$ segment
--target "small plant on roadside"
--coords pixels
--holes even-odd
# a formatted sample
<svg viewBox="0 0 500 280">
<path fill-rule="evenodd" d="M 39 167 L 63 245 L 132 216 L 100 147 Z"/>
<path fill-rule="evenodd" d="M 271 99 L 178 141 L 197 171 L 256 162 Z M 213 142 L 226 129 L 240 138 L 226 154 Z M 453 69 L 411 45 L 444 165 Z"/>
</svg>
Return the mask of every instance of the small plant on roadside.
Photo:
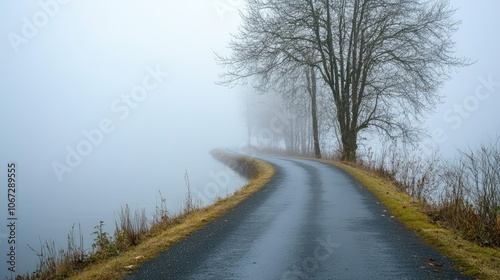
<svg viewBox="0 0 500 280">
<path fill-rule="evenodd" d="M 171 217 L 166 205 L 166 200 L 163 196 L 160 190 L 159 193 L 160 198 L 160 202 L 159 206 L 158 203 L 155 208 L 155 212 L 153 216 L 153 222 L 154 224 L 158 224 L 162 222 L 168 221 Z"/>
<path fill-rule="evenodd" d="M 149 232 L 152 234 L 159 232 L 163 229 L 169 224 L 170 224 L 174 216 L 170 214 L 170 213 L 167 208 L 166 204 L 166 200 L 163 196 L 160 190 L 159 193 L 159 199 L 160 197 L 159 204 L 157 203 L 155 209 L 153 213 L 153 217 Z"/>
<path fill-rule="evenodd" d="M 88 261 L 88 254 L 85 252 L 83 238 L 80 225 L 78 227 L 79 233 L 78 238 L 78 242 L 76 242 L 74 232 L 75 234 L 75 224 L 73 224 L 72 228 L 67 237 L 67 249 L 59 251 L 60 255 L 59 268 L 58 267 L 59 274 L 66 276 L 70 276 L 73 272 L 84 268 Z"/>
<path fill-rule="evenodd" d="M 119 244 L 120 248 L 126 248 L 130 246 L 134 246 L 139 244 L 143 236 L 149 232 L 149 226 L 147 217 L 144 208 L 142 211 L 136 210 L 132 216 L 129 205 L 125 205 L 125 207 L 122 207 L 119 216 L 119 223 L 115 222 L 116 227 L 115 234 L 116 243 Z"/>
<path fill-rule="evenodd" d="M 186 187 L 187 187 L 187 191 L 185 199 L 185 207 L 184 211 L 187 213 L 188 213 L 194 210 L 195 208 L 194 202 L 191 194 L 190 185 L 189 176 L 186 169 L 186 171 L 184 176 Z"/>
<path fill-rule="evenodd" d="M 38 262 L 36 271 L 30 275 L 20 276 L 16 277 L 16 279 L 21 279 L 25 280 L 30 279 L 53 279 L 57 277 L 58 266 L 58 262 L 59 264 L 57 252 L 54 241 L 45 241 L 44 245 L 40 240 L 40 250 L 38 251 L 33 248 L 29 245 L 27 246 L 38 256 Z"/>
<path fill-rule="evenodd" d="M 108 233 L 104 231 L 104 221 L 100 221 L 99 225 L 94 227 L 95 231 L 90 235 L 94 235 L 92 247 L 93 252 L 92 257 L 95 260 L 104 259 L 111 256 L 116 256 L 119 254 L 119 250 L 114 242 L 112 237 Z"/>
</svg>

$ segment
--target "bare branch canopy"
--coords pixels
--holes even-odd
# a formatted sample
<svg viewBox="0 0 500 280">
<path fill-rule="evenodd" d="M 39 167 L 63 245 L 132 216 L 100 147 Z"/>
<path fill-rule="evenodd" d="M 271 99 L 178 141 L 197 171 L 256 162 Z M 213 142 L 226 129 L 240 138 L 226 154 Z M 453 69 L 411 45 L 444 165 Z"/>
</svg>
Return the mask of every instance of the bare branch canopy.
<svg viewBox="0 0 500 280">
<path fill-rule="evenodd" d="M 466 66 L 469 61 L 454 56 L 454 44 L 452 37 L 460 22 L 452 18 L 455 10 L 450 7 L 449 1 L 434 0 L 248 0 L 246 9 L 242 14 L 242 25 L 229 45 L 233 53 L 227 57 L 218 57 L 218 61 L 224 68 L 220 83 L 229 86 L 251 80 L 254 86 L 262 90 L 272 90 L 285 76 L 301 67 L 310 67 L 318 71 L 318 77 L 330 91 L 333 102 L 329 105 L 336 115 L 342 144 L 342 156 L 344 160 L 355 161 L 359 133 L 363 131 L 378 132 L 391 138 L 400 138 L 410 141 L 417 140 L 420 128 L 420 120 L 433 110 L 441 98 L 438 90 L 454 68 Z"/>
</svg>

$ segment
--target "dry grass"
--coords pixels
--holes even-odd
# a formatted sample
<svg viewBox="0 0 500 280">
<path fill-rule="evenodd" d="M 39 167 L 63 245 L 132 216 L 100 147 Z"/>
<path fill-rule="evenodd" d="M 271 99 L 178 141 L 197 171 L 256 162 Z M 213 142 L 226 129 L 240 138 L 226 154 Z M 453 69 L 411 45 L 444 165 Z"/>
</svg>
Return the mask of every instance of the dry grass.
<svg viewBox="0 0 500 280">
<path fill-rule="evenodd" d="M 89 266 L 85 270 L 69 279 L 89 280 L 92 279 L 120 279 L 132 270 L 138 267 L 143 263 L 156 257 L 160 252 L 168 249 L 171 245 L 180 241 L 202 227 L 220 217 L 232 209 L 238 204 L 267 184 L 274 174 L 275 170 L 270 164 L 247 157 L 224 154 L 223 157 L 230 162 L 230 160 L 242 163 L 248 168 L 252 169 L 249 183 L 230 197 L 218 201 L 213 205 L 185 213 L 169 220 L 168 225 L 136 246 L 111 259 Z"/>
<path fill-rule="evenodd" d="M 436 248 L 441 252 L 454 260 L 457 264 L 457 268 L 465 274 L 480 279 L 500 279 L 500 250 L 492 248 L 481 247 L 475 243 L 465 240 L 457 233 L 434 224 L 429 216 L 425 214 L 426 210 L 425 205 L 398 190 L 394 184 L 385 179 L 381 178 L 372 172 L 366 171 L 353 166 L 337 162 L 322 160 L 322 161 L 336 166 L 342 169 L 352 176 L 373 192 L 390 211 L 411 230 L 415 232 L 427 243 Z"/>
</svg>

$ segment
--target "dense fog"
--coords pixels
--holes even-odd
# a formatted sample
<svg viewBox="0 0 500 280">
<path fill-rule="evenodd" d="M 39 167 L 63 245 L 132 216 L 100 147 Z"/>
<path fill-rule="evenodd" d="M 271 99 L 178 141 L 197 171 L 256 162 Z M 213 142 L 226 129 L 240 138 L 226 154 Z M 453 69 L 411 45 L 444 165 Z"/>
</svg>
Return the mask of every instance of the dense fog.
<svg viewBox="0 0 500 280">
<path fill-rule="evenodd" d="M 207 1 L 148 1 L 144 2 L 98 1 L 31 1 L 26 2 L 1 2 L 0 7 L 1 29 L 0 54 L 0 122 L 1 136 L 0 161 L 4 170 L 0 174 L 1 181 L 6 182 L 7 162 L 17 162 L 17 256 L 19 273 L 33 269 L 36 256 L 25 244 L 39 250 L 39 241 L 54 239 L 59 247 L 65 246 L 66 236 L 74 223 L 80 223 L 88 248 L 94 226 L 103 220 L 107 231 L 113 232 L 115 215 L 126 203 L 132 208 L 144 208 L 151 214 L 159 200 L 160 190 L 170 212 L 180 211 L 186 192 L 184 177 L 187 170 L 195 197 L 205 203 L 213 202 L 216 196 L 224 196 L 245 182 L 210 157 L 209 150 L 220 147 L 237 147 L 246 141 L 240 110 L 242 89 L 229 90 L 214 84 L 219 70 L 214 60 L 213 51 L 224 51 L 225 44 L 238 22 L 236 9 L 222 14 Z M 2 191 L 0 244 L 1 252 L 7 252 L 6 192 Z M 1 253 L 1 276 L 6 272 L 6 256 Z M 209 188 L 214 182 L 219 188 Z"/>
<path fill-rule="evenodd" d="M 7 163 L 16 162 L 18 181 L 16 196 L 18 273 L 33 270 L 36 257 L 26 244 L 38 249 L 41 241 L 52 239 L 62 248 L 71 225 L 80 223 L 85 239 L 89 242 L 93 227 L 103 220 L 108 231 L 113 231 L 115 214 L 125 204 L 152 212 L 157 204 L 160 191 L 171 211 L 180 211 L 186 194 L 185 175 L 187 171 L 196 197 L 204 204 L 213 202 L 216 197 L 228 195 L 245 181 L 211 158 L 209 151 L 215 148 L 239 148 L 247 143 L 246 97 L 255 92 L 249 87 L 224 88 L 215 84 L 221 71 L 215 60 L 214 52 L 225 54 L 227 44 L 239 23 L 239 9 L 244 7 L 243 1 L 216 0 L 134 1 L 81 1 L 43 0 L 39 1 L 1 1 L 0 6 L 0 145 L 0 182 L 7 182 Z M 498 109 L 500 102 L 500 64 L 497 15 L 500 4 L 493 0 L 477 2 L 461 0 L 451 4 L 458 8 L 456 18 L 464 21 L 455 36 L 457 55 L 471 58 L 476 63 L 453 74 L 442 90 L 443 102 L 424 124 L 432 137 L 427 143 L 449 154 L 459 147 L 481 142 L 498 134 Z M 0 195 L 0 276 L 6 272 L 7 226 L 7 192 L 3 186 Z"/>
</svg>

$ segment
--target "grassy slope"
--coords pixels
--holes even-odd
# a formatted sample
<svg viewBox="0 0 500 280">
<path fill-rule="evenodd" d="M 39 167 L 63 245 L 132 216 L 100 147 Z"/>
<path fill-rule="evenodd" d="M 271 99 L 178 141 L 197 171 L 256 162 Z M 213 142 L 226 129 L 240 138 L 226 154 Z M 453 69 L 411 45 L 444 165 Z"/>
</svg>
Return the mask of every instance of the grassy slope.
<svg viewBox="0 0 500 280">
<path fill-rule="evenodd" d="M 93 279 L 119 279 L 126 275 L 128 271 L 136 268 L 142 263 L 155 257 L 162 251 L 166 250 L 173 244 L 180 241 L 200 228 L 223 215 L 232 209 L 239 203 L 266 185 L 275 173 L 274 169 L 270 164 L 253 159 L 237 156 L 228 156 L 234 157 L 238 160 L 253 168 L 256 174 L 250 179 L 249 183 L 242 188 L 230 197 L 218 201 L 214 204 L 195 211 L 184 217 L 180 217 L 180 222 L 165 230 L 158 235 L 147 240 L 135 247 L 114 258 L 101 263 L 98 263 L 87 268 L 83 272 L 69 279 Z"/>
<path fill-rule="evenodd" d="M 411 230 L 415 232 L 427 243 L 436 248 L 441 252 L 454 260 L 457 264 L 457 268 L 465 274 L 480 279 L 500 279 L 500 250 L 491 248 L 484 248 L 463 239 L 456 233 L 433 224 L 429 217 L 425 214 L 422 204 L 396 189 L 394 185 L 388 181 L 379 177 L 373 173 L 348 165 L 336 162 L 322 160 L 322 161 L 336 166 L 342 169 L 355 178 L 376 195 L 388 208 L 391 212 Z"/>
</svg>

